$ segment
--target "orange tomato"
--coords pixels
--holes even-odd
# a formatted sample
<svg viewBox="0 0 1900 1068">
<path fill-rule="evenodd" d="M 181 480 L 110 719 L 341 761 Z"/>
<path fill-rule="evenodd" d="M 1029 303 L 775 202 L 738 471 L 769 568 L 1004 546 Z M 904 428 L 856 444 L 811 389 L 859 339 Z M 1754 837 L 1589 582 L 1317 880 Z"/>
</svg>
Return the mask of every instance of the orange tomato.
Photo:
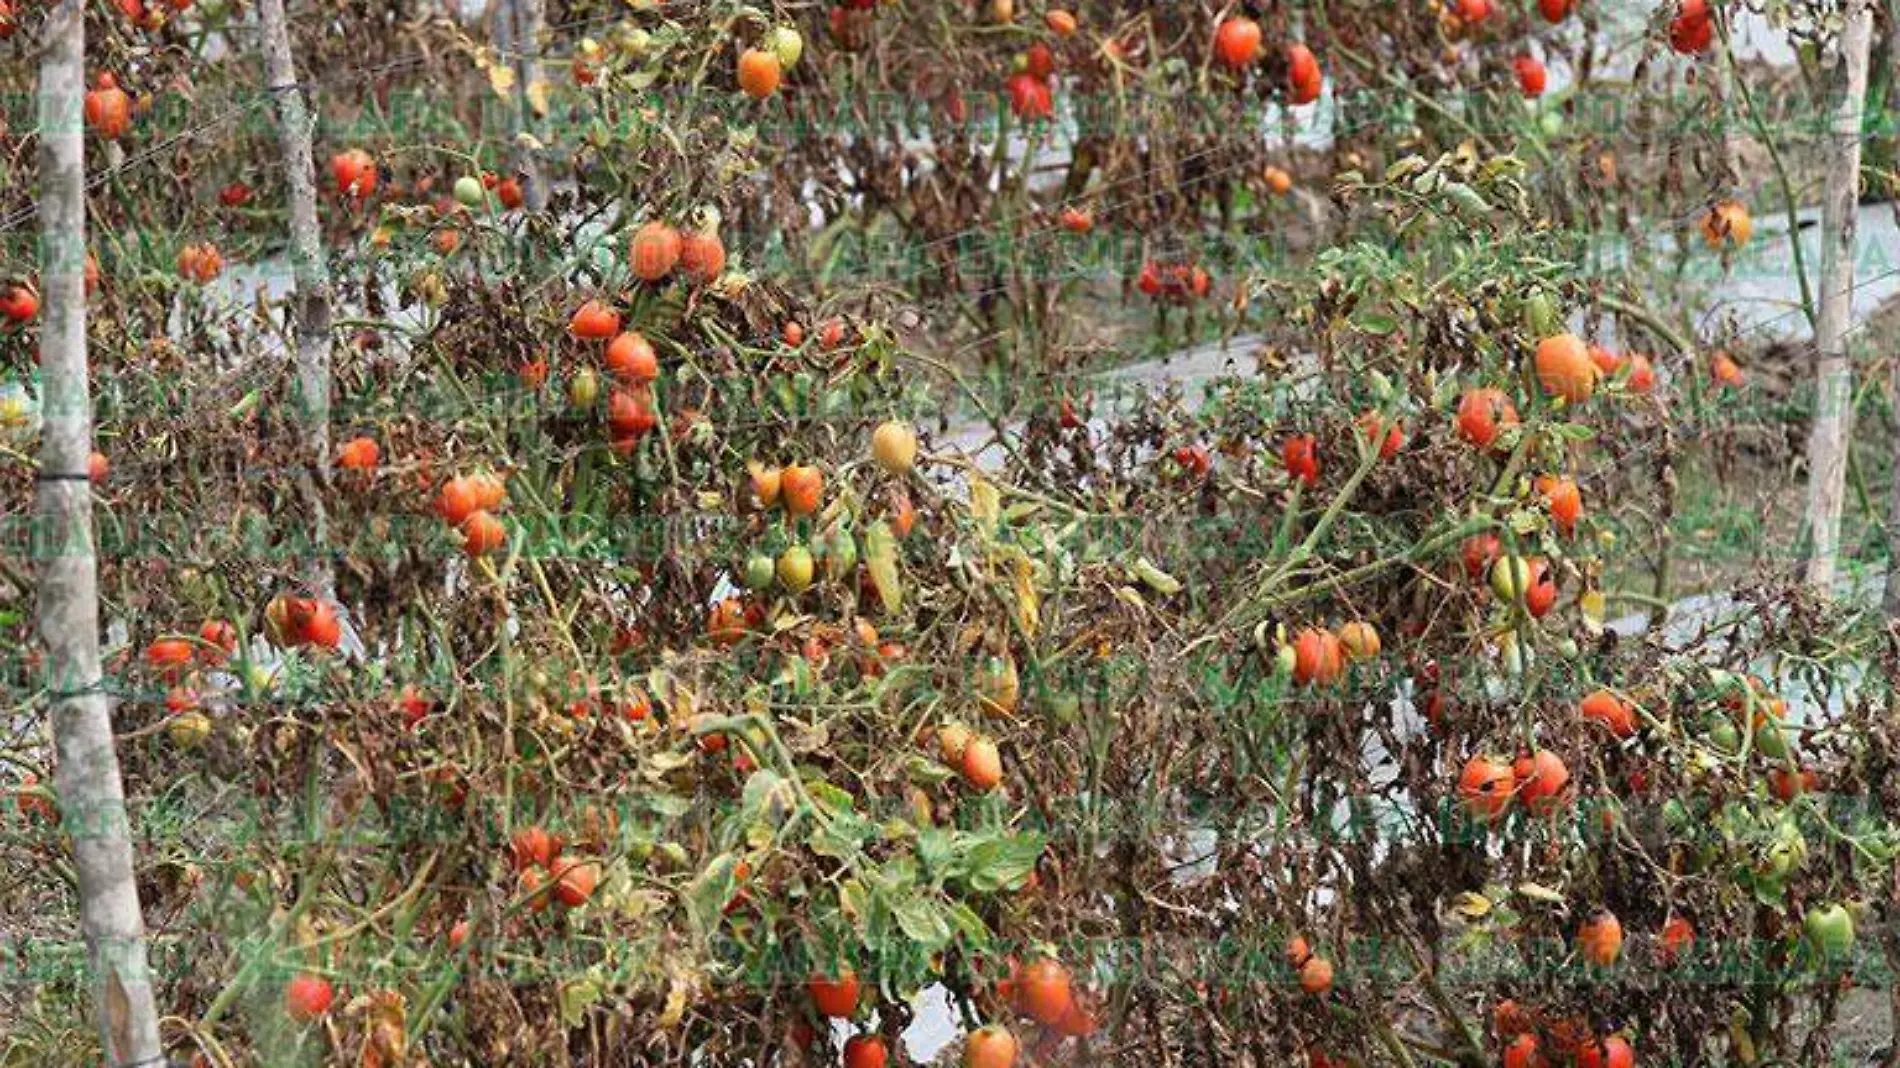
<svg viewBox="0 0 1900 1068">
<path fill-rule="evenodd" d="M 966 1041 L 964 1057 L 964 1068 L 1012 1068 L 1016 1061 L 1020 1050 L 1017 1039 L 1010 1031 L 999 1025 L 990 1025 L 972 1033 Z"/>
<path fill-rule="evenodd" d="M 787 512 L 796 516 L 804 516 L 816 513 L 822 502 L 824 480 L 822 472 L 816 467 L 793 464 L 782 470 L 782 496 Z"/>
<path fill-rule="evenodd" d="M 502 547 L 507 541 L 507 531 L 501 521 L 486 511 L 478 509 L 467 516 L 460 527 L 464 540 L 463 544 L 464 552 L 471 557 L 486 555 Z"/>
<path fill-rule="evenodd" d="M 1343 656 L 1339 638 L 1330 631 L 1323 629 L 1307 629 L 1296 635 L 1294 646 L 1295 660 L 1293 676 L 1296 685 L 1327 685 L 1337 680 L 1343 671 Z"/>
<path fill-rule="evenodd" d="M 763 99 L 773 94 L 779 87 L 782 75 L 782 64 L 776 53 L 768 49 L 748 48 L 739 57 L 737 69 L 737 79 L 740 89 L 753 99 Z"/>
<path fill-rule="evenodd" d="M 131 99 L 118 85 L 115 76 L 109 73 L 102 73 L 97 76 L 94 88 L 85 94 L 83 104 L 84 117 L 87 125 L 106 140 L 116 140 L 123 136 L 129 127 L 131 119 Z"/>
<path fill-rule="evenodd" d="M 599 301 L 590 300 L 583 303 L 573 314 L 569 327 L 570 334 L 577 339 L 592 340 L 603 340 L 614 336 L 620 329 L 620 315 L 614 308 Z"/>
<path fill-rule="evenodd" d="M 1457 411 L 1455 426 L 1458 436 L 1482 450 L 1492 447 L 1503 430 L 1517 426 L 1519 422 L 1518 413 L 1508 397 L 1500 389 L 1486 387 L 1468 390 L 1463 396 Z"/>
<path fill-rule="evenodd" d="M 1542 815 L 1554 810 L 1561 802 L 1570 777 L 1566 766 L 1560 757 L 1548 750 L 1540 749 L 1530 756 L 1520 757 L 1513 765 L 1513 777 L 1516 782 L 1519 796 L 1532 813 Z"/>
<path fill-rule="evenodd" d="M 1579 715 L 1585 720 L 1600 723 L 1611 731 L 1614 736 L 1620 739 L 1632 736 L 1636 732 L 1637 722 L 1633 709 L 1607 690 L 1598 690 L 1585 697 L 1579 707 Z"/>
<path fill-rule="evenodd" d="M 1072 1006 L 1071 982 L 1069 972 L 1058 962 L 1048 957 L 1040 957 L 1022 968 L 1017 975 L 1017 1002 L 1025 1014 L 1043 1024 L 1053 1025 L 1067 1015 Z"/>
<path fill-rule="evenodd" d="M 1474 756 L 1466 764 L 1459 779 L 1458 792 L 1466 807 L 1474 814 L 1488 820 L 1501 816 L 1509 807 L 1515 788 L 1515 778 L 1512 768 L 1508 765 L 1484 756 Z"/>
<path fill-rule="evenodd" d="M 679 268 L 689 281 L 702 284 L 710 282 L 717 278 L 723 270 L 726 262 L 726 254 L 723 244 L 717 234 L 709 232 L 690 232 L 681 237 Z"/>
<path fill-rule="evenodd" d="M 1561 333 L 1542 339 L 1537 346 L 1534 359 L 1537 378 L 1546 392 L 1574 404 L 1589 399 L 1594 389 L 1598 372 L 1583 341 L 1574 334 Z"/>
<path fill-rule="evenodd" d="M 1598 966 L 1607 967 L 1614 964 L 1620 954 L 1623 942 L 1623 931 L 1620 922 L 1615 915 L 1607 910 L 1599 910 L 1579 928 L 1578 945 L 1585 959 Z"/>
<path fill-rule="evenodd" d="M 1575 482 L 1567 477 L 1555 476 L 1541 476 L 1536 480 L 1535 488 L 1543 498 L 1555 524 L 1560 533 L 1566 536 L 1573 534 L 1582 510 L 1580 490 Z"/>
<path fill-rule="evenodd" d="M 978 735 L 971 737 L 963 747 L 959 761 L 959 769 L 966 782 L 979 793 L 986 793 L 1000 784 L 1003 774 L 1000 754 L 994 741 L 985 736 Z"/>
<path fill-rule="evenodd" d="M 650 383 L 658 378 L 659 372 L 655 350 L 640 332 L 623 332 L 614 337 L 605 350 L 603 361 L 608 371 L 622 381 L 633 383 Z"/>
<path fill-rule="evenodd" d="M 682 253 L 682 240 L 677 230 L 659 221 L 645 223 L 635 234 L 630 244 L 630 263 L 636 276 L 647 282 L 657 282 L 669 275 L 678 263 Z"/>
<path fill-rule="evenodd" d="M 339 452 L 337 466 L 348 470 L 373 471 L 379 463 L 380 451 L 375 440 L 366 436 L 359 436 L 345 443 Z"/>
</svg>

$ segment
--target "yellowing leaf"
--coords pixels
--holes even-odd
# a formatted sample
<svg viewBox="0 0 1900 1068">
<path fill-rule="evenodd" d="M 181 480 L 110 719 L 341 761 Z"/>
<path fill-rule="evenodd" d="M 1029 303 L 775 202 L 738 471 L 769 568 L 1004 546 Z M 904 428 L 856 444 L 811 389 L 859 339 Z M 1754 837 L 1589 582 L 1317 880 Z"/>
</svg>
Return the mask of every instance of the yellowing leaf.
<svg viewBox="0 0 1900 1068">
<path fill-rule="evenodd" d="M 1134 565 L 1133 571 L 1138 578 L 1156 592 L 1165 596 L 1180 592 L 1182 586 L 1178 580 L 1152 563 L 1145 557 L 1139 557 Z"/>
<path fill-rule="evenodd" d="M 1518 885 L 1516 889 L 1519 894 L 1536 901 L 1553 904 L 1562 904 L 1565 899 L 1561 893 L 1533 882 L 1526 881 Z"/>
<path fill-rule="evenodd" d="M 672 976 L 669 989 L 663 1010 L 655 1022 L 661 1029 L 670 1029 L 678 1025 L 683 1017 L 687 1004 L 687 988 L 685 980 L 678 976 Z"/>
<path fill-rule="evenodd" d="M 499 64 L 487 63 L 485 69 L 491 87 L 497 95 L 506 96 L 512 93 L 515 83 L 515 72 L 508 66 Z"/>
<path fill-rule="evenodd" d="M 1016 559 L 1013 574 L 1013 584 L 1017 599 L 1020 621 L 1025 635 L 1032 638 L 1037 635 L 1039 624 L 1039 595 L 1034 583 L 1034 568 L 1027 557 L 1020 555 Z"/>
<path fill-rule="evenodd" d="M 888 614 L 896 614 L 902 609 L 902 591 L 897 560 L 897 544 L 895 536 L 887 523 L 881 520 L 872 524 L 865 532 L 864 563 L 876 589 L 883 607 Z"/>
<path fill-rule="evenodd" d="M 1482 895 L 1470 892 L 1463 892 L 1455 898 L 1452 905 L 1453 910 L 1468 919 L 1478 919 L 1489 913 L 1493 904 Z"/>
<path fill-rule="evenodd" d="M 985 530 L 994 530 L 1000 514 L 1000 494 L 994 485 L 979 477 L 973 477 L 971 484 L 971 514 Z"/>
<path fill-rule="evenodd" d="M 537 116 L 544 117 L 548 114 L 550 109 L 549 101 L 550 85 L 545 79 L 536 79 L 526 87 L 525 94 L 527 101 Z"/>
<path fill-rule="evenodd" d="M 1602 633 L 1606 612 L 1606 599 L 1601 591 L 1593 589 L 1583 594 L 1578 601 L 1587 630 L 1593 635 Z"/>
</svg>

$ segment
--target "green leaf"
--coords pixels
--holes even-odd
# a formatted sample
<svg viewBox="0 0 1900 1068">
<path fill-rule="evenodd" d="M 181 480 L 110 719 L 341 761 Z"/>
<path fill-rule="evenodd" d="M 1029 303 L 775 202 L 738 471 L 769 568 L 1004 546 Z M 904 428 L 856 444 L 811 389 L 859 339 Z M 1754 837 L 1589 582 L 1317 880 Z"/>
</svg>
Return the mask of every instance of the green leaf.
<svg viewBox="0 0 1900 1068">
<path fill-rule="evenodd" d="M 899 927 L 912 941 L 929 950 L 941 948 L 950 941 L 952 934 L 945 910 L 934 896 L 915 895 L 893 903 L 892 911 Z"/>
<path fill-rule="evenodd" d="M 956 859 L 957 847 L 955 836 L 940 828 L 932 827 L 919 832 L 917 844 L 917 856 L 926 871 L 935 873 L 944 871 Z"/>
<path fill-rule="evenodd" d="M 820 856 L 842 860 L 861 852 L 863 845 L 876 835 L 876 826 L 870 822 L 853 814 L 846 813 L 832 816 L 828 822 L 820 824 L 810 837 L 808 843 L 811 849 Z"/>
<path fill-rule="evenodd" d="M 1047 845 L 1042 835 L 1027 834 L 984 840 L 971 848 L 963 865 L 970 887 L 978 893 L 994 893 L 1000 890 L 1019 888 L 1026 880 Z"/>
<path fill-rule="evenodd" d="M 1387 336 L 1395 332 L 1400 324 L 1397 318 L 1387 313 L 1369 311 L 1356 314 L 1350 321 L 1357 331 L 1376 336 Z"/>
<path fill-rule="evenodd" d="M 982 919 L 976 912 L 963 902 L 950 899 L 946 910 L 949 921 L 966 941 L 975 944 L 971 947 L 979 949 L 988 944 L 991 933 Z"/>
<path fill-rule="evenodd" d="M 599 983 L 590 975 L 561 984 L 558 994 L 558 1010 L 563 1024 L 568 1028 L 579 1027 L 584 1020 L 586 1012 L 601 999 L 602 991 Z"/>
<path fill-rule="evenodd" d="M 854 808 L 855 799 L 850 793 L 827 781 L 819 780 L 807 784 L 807 792 L 818 806 L 829 812 L 851 812 Z"/>
<path fill-rule="evenodd" d="M 737 860 L 732 854 L 723 853 L 716 856 L 687 888 L 685 899 L 691 919 L 700 931 L 709 933 L 718 927 L 724 909 L 736 886 L 735 872 Z"/>
</svg>

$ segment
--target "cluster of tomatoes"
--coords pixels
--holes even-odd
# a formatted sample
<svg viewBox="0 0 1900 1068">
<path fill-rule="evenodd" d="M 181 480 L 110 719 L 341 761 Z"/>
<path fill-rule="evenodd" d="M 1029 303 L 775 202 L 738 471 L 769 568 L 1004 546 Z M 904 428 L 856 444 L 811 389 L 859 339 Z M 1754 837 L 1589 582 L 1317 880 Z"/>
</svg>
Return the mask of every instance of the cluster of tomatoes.
<svg viewBox="0 0 1900 1068">
<path fill-rule="evenodd" d="M 1137 288 L 1145 295 L 1154 299 L 1182 303 L 1206 297 L 1211 289 L 1211 277 L 1205 269 L 1197 264 L 1178 262 L 1165 263 L 1149 260 L 1144 262 L 1137 277 Z"/>
<path fill-rule="evenodd" d="M 341 641 L 341 623 L 335 606 L 325 599 L 279 595 L 266 606 L 266 621 L 269 635 L 277 644 L 288 647 L 312 646 L 323 649 L 335 649 Z"/>
<path fill-rule="evenodd" d="M 1327 628 L 1309 628 L 1298 633 L 1291 644 L 1282 646 L 1279 654 L 1282 666 L 1289 671 L 1297 686 L 1324 686 L 1339 681 L 1349 663 L 1372 660 L 1380 655 L 1383 645 L 1375 627 L 1365 621 L 1355 620 L 1342 625 L 1337 633 Z"/>
<path fill-rule="evenodd" d="M 464 552 L 472 558 L 496 551 L 508 542 L 507 528 L 494 513 L 503 507 L 507 500 L 505 484 L 498 476 L 487 473 L 456 476 L 444 484 L 435 502 L 436 514 L 462 534 Z"/>
<path fill-rule="evenodd" d="M 630 455 L 640 441 L 659 424 L 652 384 L 659 378 L 658 356 L 647 338 L 638 331 L 622 331 L 619 311 L 602 302 L 589 300 L 577 309 L 570 321 L 569 334 L 579 341 L 605 341 L 602 361 L 616 382 L 609 395 L 608 414 L 611 447 L 620 455 Z M 590 370 L 584 368 L 569 381 L 570 400 L 579 408 L 591 407 L 599 388 Z"/>
<path fill-rule="evenodd" d="M 207 285 L 221 275 L 224 264 L 223 258 L 216 246 L 208 242 L 188 244 L 179 252 L 176 261 L 177 270 L 181 276 L 200 285 Z"/>
<path fill-rule="evenodd" d="M 599 881 L 600 867 L 598 863 L 563 855 L 564 841 L 540 827 L 534 826 L 517 831 L 510 840 L 510 857 L 518 878 L 521 895 L 533 913 L 544 912 L 552 901 L 570 909 L 582 906 L 591 898 Z"/>
<path fill-rule="evenodd" d="M 1244 16 L 1234 16 L 1223 21 L 1217 28 L 1214 41 L 1214 53 L 1221 63 L 1236 73 L 1243 72 L 1255 64 L 1262 55 L 1263 34 L 1260 25 L 1252 19 Z M 1297 107 L 1317 102 L 1322 92 L 1324 81 L 1323 71 L 1314 53 L 1305 44 L 1293 43 L 1285 49 L 1286 82 L 1289 102 Z"/>
</svg>

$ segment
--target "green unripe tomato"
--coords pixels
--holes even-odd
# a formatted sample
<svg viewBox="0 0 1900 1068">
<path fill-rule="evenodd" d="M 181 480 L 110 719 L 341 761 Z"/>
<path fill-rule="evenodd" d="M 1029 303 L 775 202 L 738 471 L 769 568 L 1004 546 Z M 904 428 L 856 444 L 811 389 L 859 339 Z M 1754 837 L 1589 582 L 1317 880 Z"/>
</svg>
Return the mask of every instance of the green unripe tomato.
<svg viewBox="0 0 1900 1068">
<path fill-rule="evenodd" d="M 747 558 L 743 575 L 743 584 L 747 589 L 755 591 L 764 590 L 772 584 L 775 576 L 775 563 L 771 556 L 761 553 L 755 553 Z"/>
<path fill-rule="evenodd" d="M 764 47 L 776 54 L 783 69 L 789 70 L 797 64 L 802 57 L 804 45 L 803 38 L 797 30 L 789 26 L 780 26 L 773 29 L 765 38 Z"/>
</svg>

